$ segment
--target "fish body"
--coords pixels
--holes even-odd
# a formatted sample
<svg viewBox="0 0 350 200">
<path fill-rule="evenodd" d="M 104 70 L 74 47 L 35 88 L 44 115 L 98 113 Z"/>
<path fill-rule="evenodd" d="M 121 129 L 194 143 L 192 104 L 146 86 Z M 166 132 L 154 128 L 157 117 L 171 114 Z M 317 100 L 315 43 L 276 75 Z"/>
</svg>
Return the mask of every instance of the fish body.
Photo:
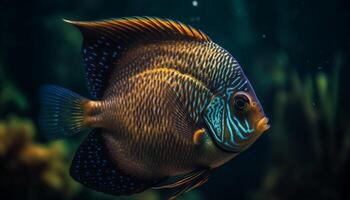
<svg viewBox="0 0 350 200">
<path fill-rule="evenodd" d="M 127 195 L 142 191 L 150 187 L 175 189 L 174 198 L 206 182 L 211 172 L 247 148 L 268 128 L 267 119 L 257 98 L 249 82 L 238 63 L 229 52 L 213 42 L 202 32 L 178 22 L 156 18 L 128 18 L 95 22 L 77 22 L 67 21 L 78 27 L 84 35 L 84 41 L 82 50 L 86 67 L 89 90 L 94 100 L 89 100 L 65 89 L 54 86 L 46 86 L 43 90 L 43 114 L 41 119 L 44 129 L 56 135 L 74 134 L 88 128 L 93 130 L 79 148 L 72 163 L 71 174 L 75 179 L 87 186 L 102 192 L 118 195 Z M 176 176 L 181 177 L 170 184 L 163 180 Z"/>
<path fill-rule="evenodd" d="M 211 92 L 202 84 L 190 76 L 183 74 L 176 70 L 165 68 L 159 68 L 146 71 L 130 78 L 120 85 L 126 84 L 130 86 L 119 90 L 115 86 L 116 91 L 110 91 L 110 94 L 119 94 L 107 96 L 107 109 L 111 111 L 109 115 L 114 115 L 113 119 L 117 119 L 118 123 L 106 122 L 112 126 L 108 130 L 118 130 L 118 134 L 105 134 L 107 147 L 113 152 L 114 159 L 120 161 L 125 169 L 130 168 L 136 174 L 143 177 L 157 177 L 172 176 L 190 172 L 200 167 L 205 166 L 215 167 L 231 158 L 233 155 L 217 148 L 209 137 L 205 140 L 211 144 L 196 145 L 193 141 L 193 133 L 198 129 L 203 128 L 203 122 L 200 116 L 211 97 Z M 203 147 L 203 145 L 212 146 L 211 151 Z M 170 90 L 174 90 L 172 94 L 167 94 L 167 86 Z M 176 100 L 177 97 L 178 104 L 168 100 Z M 128 113 L 126 117 L 124 113 Z"/>
<path fill-rule="evenodd" d="M 208 166 L 215 167 L 234 156 L 222 151 L 204 151 L 192 142 L 192 135 L 196 129 L 203 127 L 203 120 L 201 116 L 206 106 L 210 101 L 214 93 L 230 84 L 230 79 L 240 73 L 237 69 L 238 65 L 230 54 L 212 42 L 203 43 L 195 41 L 166 41 L 139 46 L 130 49 L 118 63 L 123 71 L 118 70 L 118 66 L 112 73 L 110 83 L 102 97 L 109 102 L 109 110 L 113 110 L 109 115 L 114 115 L 122 122 L 118 123 L 127 126 L 128 131 L 122 131 L 125 135 L 125 140 L 118 139 L 114 140 L 105 140 L 116 144 L 110 145 L 111 149 L 117 146 L 115 156 L 123 160 L 138 160 L 138 165 L 142 164 L 141 169 L 132 168 L 136 171 L 141 170 L 143 175 L 154 172 L 158 175 L 176 175 L 193 170 L 200 166 Z M 157 112 L 172 112 L 172 107 L 159 109 L 163 103 L 159 97 L 162 91 L 149 91 L 155 88 L 161 88 L 163 82 L 173 86 L 180 103 L 185 106 L 185 111 L 190 115 L 192 123 L 187 134 L 179 133 L 165 134 L 173 132 L 173 123 L 166 127 L 164 122 L 166 118 L 177 119 L 177 116 L 165 113 L 166 117 Z M 172 134 L 177 134 L 177 141 L 170 142 Z M 135 143 L 145 148 L 134 148 Z M 129 117 L 125 117 L 124 113 L 129 113 Z M 120 146 L 124 146 L 123 151 L 120 151 Z M 162 82 L 151 82 L 156 79 Z M 131 121 L 138 119 L 137 124 Z M 146 112 L 154 109 L 156 112 Z M 144 164 L 151 164 L 146 168 Z M 160 138 L 155 141 L 151 138 Z"/>
</svg>

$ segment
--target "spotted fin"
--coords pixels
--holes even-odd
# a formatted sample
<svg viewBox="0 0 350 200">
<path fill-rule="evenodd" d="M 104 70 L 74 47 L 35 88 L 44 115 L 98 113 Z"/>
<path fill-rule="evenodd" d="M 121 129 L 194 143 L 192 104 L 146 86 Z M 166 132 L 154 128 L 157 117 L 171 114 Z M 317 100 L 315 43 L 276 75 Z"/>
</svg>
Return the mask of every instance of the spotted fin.
<svg viewBox="0 0 350 200">
<path fill-rule="evenodd" d="M 70 170 L 71 176 L 76 180 L 86 186 L 101 192 L 113 195 L 129 195 L 141 192 L 164 180 L 161 179 L 155 180 L 142 180 L 135 178 L 119 169 L 118 164 L 113 161 L 110 157 L 108 151 L 105 147 L 105 143 L 102 135 L 102 131 L 98 129 L 94 129 L 88 136 L 79 147 L 73 160 Z"/>
<path fill-rule="evenodd" d="M 120 58 L 123 53 L 133 45 L 142 43 L 158 41 L 173 40 L 187 40 L 210 41 L 209 37 L 199 30 L 196 29 L 176 21 L 151 17 L 133 17 L 129 18 L 124 18 L 108 20 L 88 22 L 73 21 L 65 20 L 67 22 L 74 25 L 80 29 L 83 35 L 84 40 L 82 49 L 84 62 L 86 66 L 86 70 L 89 90 L 93 97 L 100 98 L 106 86 L 111 70 L 114 66 L 116 61 Z"/>
<path fill-rule="evenodd" d="M 172 195 L 169 199 L 170 200 L 176 199 L 179 196 L 196 188 L 201 186 L 202 185 L 208 180 L 210 175 L 213 171 L 209 169 L 198 169 L 183 176 L 179 178 L 174 181 L 170 180 L 170 182 L 166 181 L 158 185 L 153 187 L 153 189 L 172 189 L 174 193 Z"/>
</svg>

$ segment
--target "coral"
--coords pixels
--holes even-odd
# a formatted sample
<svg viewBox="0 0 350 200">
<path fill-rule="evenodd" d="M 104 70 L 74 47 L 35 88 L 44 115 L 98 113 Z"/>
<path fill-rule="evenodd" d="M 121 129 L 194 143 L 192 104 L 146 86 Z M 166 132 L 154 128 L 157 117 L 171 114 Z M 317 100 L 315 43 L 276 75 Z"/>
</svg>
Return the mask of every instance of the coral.
<svg viewBox="0 0 350 200">
<path fill-rule="evenodd" d="M 67 173 L 67 166 L 65 165 L 67 156 L 65 150 L 65 144 L 62 142 L 53 142 L 46 145 L 39 144 L 34 141 L 34 137 L 36 132 L 35 127 L 31 121 L 12 116 L 5 120 L 0 120 L 0 184 L 3 191 L 0 196 L 14 199 L 18 198 L 25 199 L 33 198 L 35 199 L 40 198 L 63 199 L 72 198 L 78 187 L 70 178 Z"/>
</svg>

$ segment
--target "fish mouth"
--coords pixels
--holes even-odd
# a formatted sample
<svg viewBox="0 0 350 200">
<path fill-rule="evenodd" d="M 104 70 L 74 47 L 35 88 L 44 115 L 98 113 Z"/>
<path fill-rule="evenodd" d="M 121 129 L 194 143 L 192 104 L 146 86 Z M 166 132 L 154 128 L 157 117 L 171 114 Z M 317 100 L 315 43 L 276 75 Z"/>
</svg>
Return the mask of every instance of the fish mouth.
<svg viewBox="0 0 350 200">
<path fill-rule="evenodd" d="M 269 129 L 270 127 L 269 123 L 268 125 L 269 119 L 266 117 L 264 117 L 258 121 L 257 126 L 256 126 L 258 131 L 261 133 Z"/>
</svg>

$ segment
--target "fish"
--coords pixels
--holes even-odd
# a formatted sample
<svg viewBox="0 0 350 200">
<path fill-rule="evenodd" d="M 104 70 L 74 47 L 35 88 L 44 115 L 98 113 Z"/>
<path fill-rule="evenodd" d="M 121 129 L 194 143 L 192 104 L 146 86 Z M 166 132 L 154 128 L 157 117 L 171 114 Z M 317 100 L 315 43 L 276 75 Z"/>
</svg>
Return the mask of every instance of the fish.
<svg viewBox="0 0 350 200">
<path fill-rule="evenodd" d="M 40 88 L 41 99 L 40 124 L 42 131 L 50 137 L 62 139 L 74 135 L 88 133 L 78 148 L 73 158 L 69 172 L 72 177 L 83 185 L 97 191 L 117 196 L 131 195 L 150 189 L 167 189 L 173 192 L 169 199 L 174 199 L 183 194 L 204 184 L 215 170 L 251 146 L 270 126 L 267 118 L 253 88 L 236 59 L 226 50 L 214 42 L 202 31 L 174 20 L 151 17 L 130 17 L 95 21 L 79 21 L 63 20 L 79 29 L 83 37 L 82 50 L 83 61 L 85 66 L 87 85 L 90 95 L 89 99 L 57 85 L 45 85 Z"/>
</svg>

